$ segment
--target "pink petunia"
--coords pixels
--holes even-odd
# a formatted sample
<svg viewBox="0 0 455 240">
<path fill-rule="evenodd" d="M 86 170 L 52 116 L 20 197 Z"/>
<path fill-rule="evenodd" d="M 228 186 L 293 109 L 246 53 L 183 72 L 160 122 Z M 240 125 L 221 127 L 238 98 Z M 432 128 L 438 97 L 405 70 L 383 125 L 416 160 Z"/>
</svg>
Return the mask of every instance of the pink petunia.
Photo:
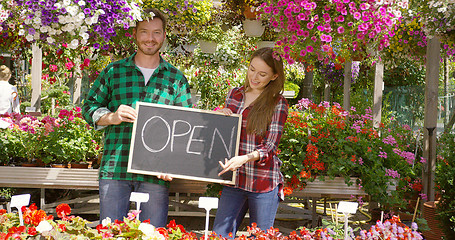
<svg viewBox="0 0 455 240">
<path fill-rule="evenodd" d="M 361 17 L 361 13 L 359 12 L 355 12 L 353 17 L 355 18 L 353 19 L 359 20 Z"/>
<path fill-rule="evenodd" d="M 305 55 L 306 57 L 306 50 L 304 49 L 303 48 L 300 52 L 300 56 L 304 57 Z"/>
<path fill-rule="evenodd" d="M 302 36 L 306 38 L 309 37 L 309 31 L 303 31 L 303 32 Z"/>
<path fill-rule="evenodd" d="M 311 46 L 307 46 L 306 49 L 306 51 L 310 53 L 314 51 L 314 48 Z"/>
<path fill-rule="evenodd" d="M 337 32 L 340 34 L 344 33 L 345 30 L 343 26 L 339 26 L 341 27 L 338 27 Z"/>
<path fill-rule="evenodd" d="M 325 44 L 322 46 L 322 50 L 325 52 L 328 52 L 329 51 L 331 47 L 329 45 Z"/>
<path fill-rule="evenodd" d="M 312 22 L 308 22 L 307 25 L 307 29 L 311 30 L 312 29 L 314 28 L 314 23 Z"/>
</svg>

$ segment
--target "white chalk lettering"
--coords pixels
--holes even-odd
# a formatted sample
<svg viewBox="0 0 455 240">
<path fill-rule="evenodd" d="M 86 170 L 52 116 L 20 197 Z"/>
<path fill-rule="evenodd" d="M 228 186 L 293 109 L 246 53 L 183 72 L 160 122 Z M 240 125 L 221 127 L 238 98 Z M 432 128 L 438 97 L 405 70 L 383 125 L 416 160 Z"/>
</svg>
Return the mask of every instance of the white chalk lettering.
<svg viewBox="0 0 455 240">
<path fill-rule="evenodd" d="M 187 121 L 179 120 L 174 120 L 173 123 L 172 133 L 171 142 L 171 152 L 173 152 L 174 146 L 174 139 L 175 137 L 179 137 L 187 135 L 191 130 L 191 125 Z M 188 131 L 184 132 L 186 133 L 177 134 L 175 133 L 176 129 L 176 124 L 180 122 L 186 124 L 188 127 Z"/>
<path fill-rule="evenodd" d="M 187 146 L 186 151 L 188 153 L 199 155 L 201 155 L 201 152 L 198 152 L 190 151 L 190 148 L 191 142 L 205 142 L 205 140 L 201 139 L 195 139 L 193 138 L 194 134 L 196 128 L 207 128 L 204 126 L 196 126 L 192 129 L 191 133 L 190 137 L 189 137 Z"/>
<path fill-rule="evenodd" d="M 153 116 L 153 117 L 149 119 L 145 122 L 143 127 L 142 129 L 141 136 L 142 142 L 144 146 L 148 151 L 153 152 L 160 152 L 164 149 L 165 149 L 169 142 L 170 138 L 170 133 L 169 135 L 170 129 L 170 125 L 164 119 L 159 116 Z M 144 138 L 144 132 L 146 128 L 148 123 L 154 119 L 157 118 L 165 123 L 165 124 L 168 130 L 168 137 L 166 142 L 162 148 L 157 150 L 153 149 L 146 144 Z"/>
</svg>

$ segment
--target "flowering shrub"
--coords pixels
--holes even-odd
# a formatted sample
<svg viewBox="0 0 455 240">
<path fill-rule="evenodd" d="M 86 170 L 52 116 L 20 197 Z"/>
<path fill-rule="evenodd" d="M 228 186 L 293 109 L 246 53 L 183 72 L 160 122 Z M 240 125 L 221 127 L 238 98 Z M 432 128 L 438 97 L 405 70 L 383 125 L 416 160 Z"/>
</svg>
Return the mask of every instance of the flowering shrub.
<svg viewBox="0 0 455 240">
<path fill-rule="evenodd" d="M 303 188 L 306 182 L 319 178 L 340 176 L 345 178 L 347 183 L 353 184 L 349 177 L 358 177 L 356 184 L 371 196 L 372 201 L 379 202 L 386 210 L 395 207 L 404 207 L 407 203 L 404 197 L 406 193 L 420 193 L 421 185 L 413 184 L 419 182 L 420 170 L 424 160 L 416 158 L 415 149 L 416 141 L 410 128 L 406 126 L 400 126 L 393 121 L 380 123 L 380 128 L 373 128 L 371 110 L 368 108 L 361 112 L 353 108 L 349 111 L 344 111 L 338 103 L 331 104 L 324 102 L 318 105 L 306 99 L 302 99 L 291 109 L 279 147 L 280 151 L 279 157 L 283 162 L 282 171 L 286 179 L 285 193 L 290 194 L 293 190 Z M 388 193 L 388 189 L 391 184 L 396 185 L 396 190 Z"/>
<path fill-rule="evenodd" d="M 362 0 L 308 1 L 304 0 L 286 0 L 268 3 L 263 3 L 259 8 L 261 12 L 261 18 L 267 20 L 272 27 L 280 33 L 276 48 L 289 63 L 306 60 L 310 62 L 335 59 L 336 54 L 348 59 L 357 54 L 366 54 L 367 48 L 381 50 L 389 46 L 390 39 L 394 34 L 392 26 L 401 16 L 401 10 L 408 8 L 409 0 L 392 0 L 382 1 L 370 0 L 366 1 Z M 329 51 L 332 47 L 335 51 Z"/>
<path fill-rule="evenodd" d="M 44 211 L 38 210 L 35 204 L 30 205 L 32 206 L 22 208 L 24 222 L 24 226 L 19 226 L 19 215 L 16 213 L 6 213 L 6 210 L 0 208 L 0 240 L 15 239 L 28 239 L 32 238 L 39 239 L 43 238 L 48 239 L 129 239 L 160 240 L 177 240 L 181 239 L 192 240 L 198 240 L 196 233 L 188 231 L 181 225 L 176 224 L 173 219 L 165 228 L 156 228 L 147 221 L 141 222 L 135 218 L 139 212 L 133 211 L 122 221 L 117 220 L 113 222 L 108 218 L 104 220 L 94 229 L 88 226 L 88 221 L 80 217 L 72 216 L 70 207 L 66 204 L 61 204 L 55 208 L 59 219 L 57 221 L 52 215 L 48 216 Z M 250 237 L 244 235 L 234 238 L 239 240 L 254 239 L 271 239 L 280 240 L 303 239 L 313 240 L 320 239 L 339 239 L 334 237 L 335 233 L 329 228 L 325 228 L 307 229 L 303 226 L 300 230 L 291 232 L 288 236 L 284 236 L 277 228 L 271 228 L 266 231 L 260 230 L 254 222 L 252 225 L 247 227 Z M 368 231 L 362 231 L 355 239 L 400 239 L 419 240 L 424 238 L 417 232 L 417 225 L 415 224 L 410 228 L 400 222 L 399 217 L 394 217 L 390 220 L 386 220 L 384 223 L 378 222 Z M 207 238 L 213 240 L 217 239 L 223 240 L 228 238 L 211 233 Z"/>
</svg>

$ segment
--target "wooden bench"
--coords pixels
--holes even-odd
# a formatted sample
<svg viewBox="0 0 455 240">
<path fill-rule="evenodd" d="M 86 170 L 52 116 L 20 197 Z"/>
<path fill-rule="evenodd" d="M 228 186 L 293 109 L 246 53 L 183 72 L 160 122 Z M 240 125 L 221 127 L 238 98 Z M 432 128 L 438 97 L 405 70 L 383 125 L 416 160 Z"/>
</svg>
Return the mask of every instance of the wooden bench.
<svg viewBox="0 0 455 240">
<path fill-rule="evenodd" d="M 98 190 L 98 169 L 53 168 L 33 167 L 14 167 L 0 166 L 0 187 L 29 188 L 36 188 L 41 189 L 40 196 L 40 208 L 52 214 L 55 207 L 60 203 L 46 203 L 45 198 L 45 189 L 69 189 L 92 190 Z M 205 194 L 207 183 L 203 182 L 193 181 L 178 179 L 174 179 L 171 184 L 170 191 L 172 195 L 170 203 L 176 210 L 170 215 L 189 215 L 193 214 L 204 216 L 205 210 L 192 207 L 186 203 L 194 198 L 194 195 L 200 195 Z M 98 193 L 96 195 L 64 201 L 69 204 L 84 202 L 98 198 Z M 74 212 L 99 212 L 99 207 L 95 206 L 90 208 L 80 209 Z M 191 214 L 180 210 L 182 207 L 196 212 Z"/>
<path fill-rule="evenodd" d="M 41 189 L 40 198 L 40 208 L 49 213 L 55 213 L 55 208 L 60 202 L 50 203 L 45 203 L 45 189 L 67 189 L 98 190 L 98 169 L 52 168 L 28 167 L 10 167 L 0 166 L 0 187 L 31 188 L 36 188 Z M 277 218 L 291 219 L 296 218 L 310 220 L 315 227 L 318 221 L 315 202 L 320 199 L 335 198 L 348 199 L 352 196 L 358 197 L 367 195 L 364 191 L 354 184 L 350 186 L 346 185 L 344 178 L 338 178 L 332 179 L 326 178 L 325 181 L 316 180 L 308 183 L 304 189 L 295 191 L 288 197 L 305 199 L 307 204 L 310 197 L 312 200 L 311 208 L 305 209 L 294 207 L 289 203 L 296 203 L 295 199 L 290 200 L 288 199 L 280 203 L 280 209 L 286 209 L 295 213 L 290 214 L 277 214 Z M 194 204 L 189 204 L 190 201 L 196 201 L 198 196 L 202 196 L 205 192 L 208 184 L 205 182 L 192 181 L 179 179 L 174 179 L 171 184 L 170 191 L 173 195 L 170 200 L 170 205 L 174 207 L 174 210 L 169 212 L 169 216 L 205 216 L 205 210 L 197 208 Z M 98 199 L 98 194 L 91 196 L 68 200 L 63 201 L 68 204 L 86 202 Z M 99 207 L 97 203 L 92 206 L 77 210 L 82 213 L 99 213 Z M 390 186 L 389 190 L 393 190 L 394 186 Z M 351 181 L 355 183 L 354 177 Z"/>
</svg>

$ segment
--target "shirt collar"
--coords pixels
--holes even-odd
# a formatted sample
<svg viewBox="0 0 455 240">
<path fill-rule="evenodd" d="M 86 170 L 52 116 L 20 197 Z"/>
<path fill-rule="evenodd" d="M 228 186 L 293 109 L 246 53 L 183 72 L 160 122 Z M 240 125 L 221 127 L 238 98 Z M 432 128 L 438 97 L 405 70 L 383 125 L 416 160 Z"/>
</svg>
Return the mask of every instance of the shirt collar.
<svg viewBox="0 0 455 240">
<path fill-rule="evenodd" d="M 165 70 L 169 70 L 170 68 L 170 64 L 162 58 L 161 54 L 160 56 L 160 62 L 158 67 L 157 68 L 159 71 L 163 69 Z M 129 66 L 136 66 L 134 60 L 134 58 L 137 53 L 136 52 L 126 59 L 126 65 Z"/>
</svg>

